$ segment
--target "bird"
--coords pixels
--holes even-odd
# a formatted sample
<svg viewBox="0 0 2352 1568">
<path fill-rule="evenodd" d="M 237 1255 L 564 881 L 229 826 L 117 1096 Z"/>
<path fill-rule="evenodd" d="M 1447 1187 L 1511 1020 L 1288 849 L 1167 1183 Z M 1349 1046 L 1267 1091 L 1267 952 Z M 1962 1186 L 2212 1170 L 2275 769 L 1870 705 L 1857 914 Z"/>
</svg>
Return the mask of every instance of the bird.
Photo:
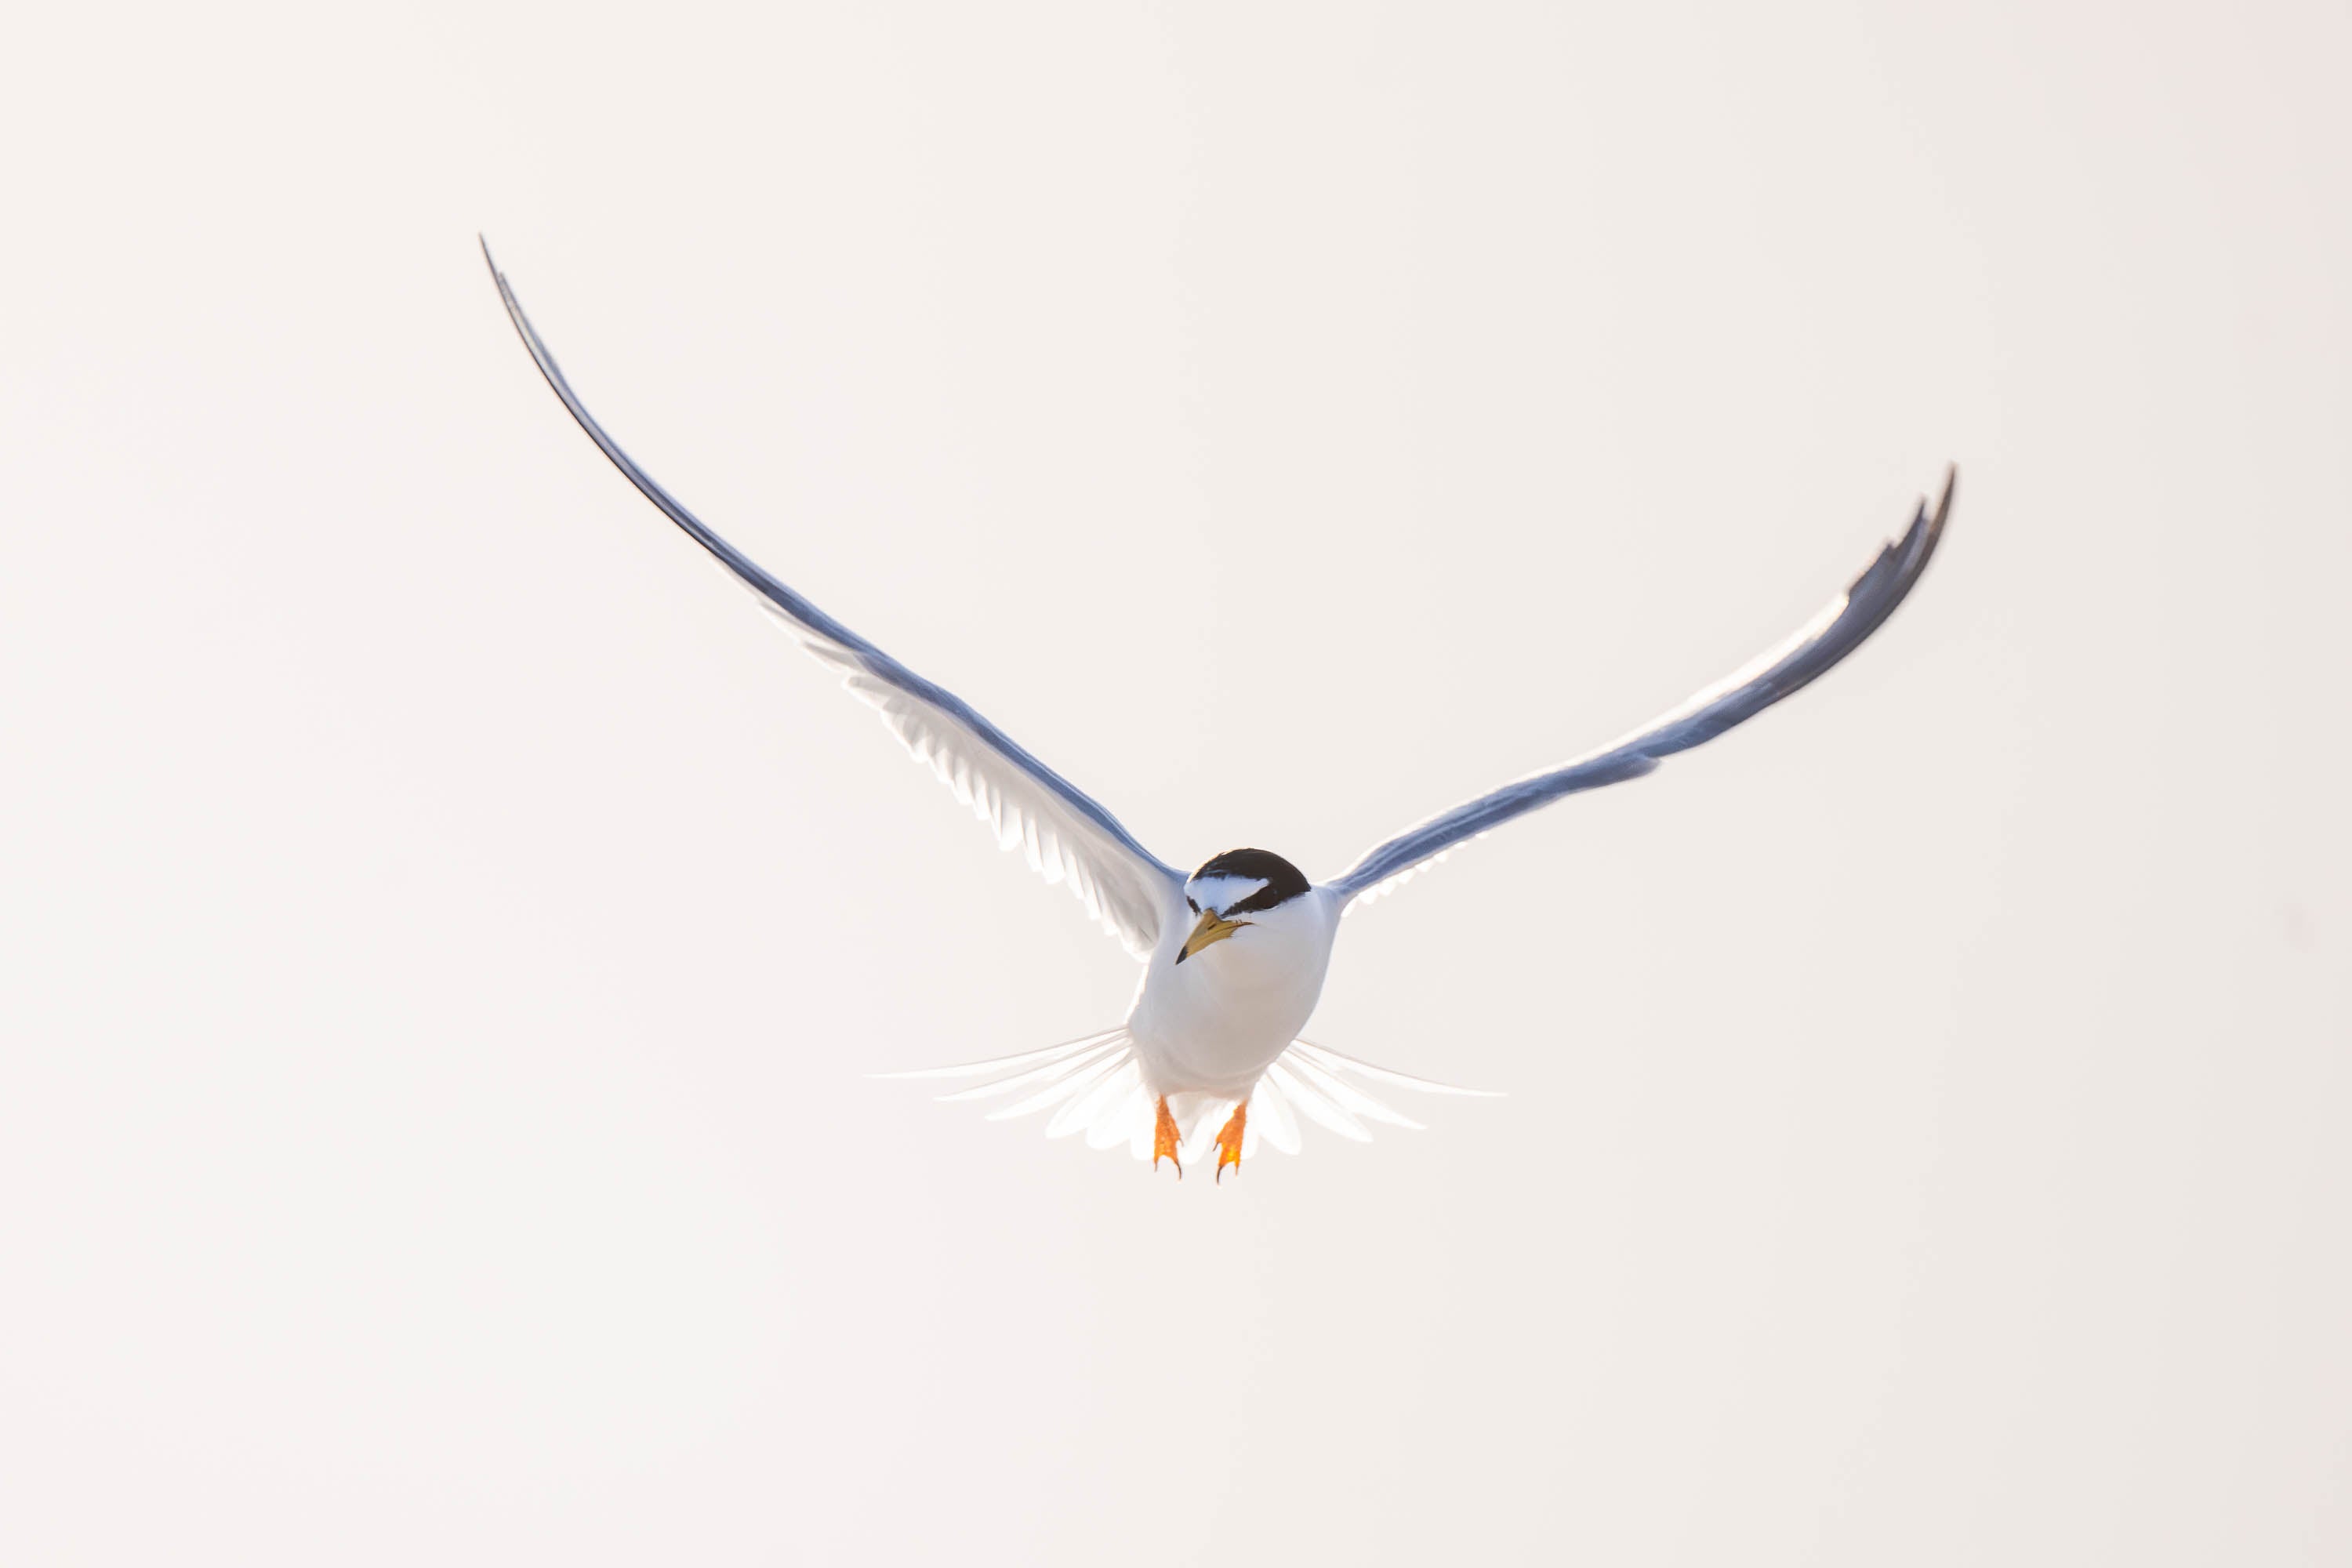
<svg viewBox="0 0 2352 1568">
<path fill-rule="evenodd" d="M 1417 1129 L 1373 1088 L 1444 1094 L 1482 1093 L 1391 1071 L 1301 1038 L 1321 994 L 1342 917 L 1507 822 L 1572 795 L 1639 778 L 1790 696 L 1854 651 L 1906 598 L 1936 552 L 1952 507 L 1958 468 L 1949 466 L 1933 507 L 1922 497 L 1909 522 L 1835 598 L 1784 641 L 1629 735 L 1431 816 L 1372 847 L 1336 876 L 1317 883 L 1280 854 L 1249 847 L 1211 855 L 1188 874 L 1150 852 L 1111 813 L 947 689 L 910 669 L 758 565 L 699 520 L 634 461 L 581 402 L 483 240 L 482 253 L 511 323 L 548 384 L 579 426 L 639 492 L 751 593 L 761 607 L 880 717 L 903 745 L 1049 883 L 1064 884 L 1144 968 L 1127 1016 L 1120 1026 L 1035 1051 L 881 1077 L 979 1079 L 940 1098 L 952 1101 L 1003 1100 L 992 1120 L 1053 1111 L 1045 1131 L 1174 1166 L 1216 1152 L 1215 1182 L 1264 1145 L 1297 1153 L 1302 1119 L 1354 1142 L 1370 1139 L 1369 1122 Z"/>
</svg>

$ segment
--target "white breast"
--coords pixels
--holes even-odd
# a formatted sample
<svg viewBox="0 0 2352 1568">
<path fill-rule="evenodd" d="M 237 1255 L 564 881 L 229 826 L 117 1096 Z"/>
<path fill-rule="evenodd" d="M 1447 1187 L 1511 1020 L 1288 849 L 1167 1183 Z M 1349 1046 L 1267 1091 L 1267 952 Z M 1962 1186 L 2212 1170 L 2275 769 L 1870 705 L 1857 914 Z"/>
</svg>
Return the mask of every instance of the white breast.
<svg viewBox="0 0 2352 1568">
<path fill-rule="evenodd" d="M 1269 910 L 1245 915 L 1251 924 L 1179 963 L 1175 959 L 1191 930 L 1190 921 L 1166 921 L 1128 1020 L 1147 1085 L 1156 1095 L 1196 1091 L 1232 1098 L 1245 1095 L 1265 1068 L 1302 1032 L 1320 996 L 1338 922 L 1338 910 L 1318 888 Z"/>
</svg>

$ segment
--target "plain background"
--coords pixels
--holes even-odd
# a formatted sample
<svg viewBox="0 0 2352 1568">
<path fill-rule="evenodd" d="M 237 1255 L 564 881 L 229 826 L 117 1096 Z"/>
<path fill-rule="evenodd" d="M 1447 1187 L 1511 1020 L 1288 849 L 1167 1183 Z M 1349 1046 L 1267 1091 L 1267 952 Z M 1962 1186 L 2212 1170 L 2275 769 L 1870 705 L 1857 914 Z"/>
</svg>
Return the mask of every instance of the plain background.
<svg viewBox="0 0 2352 1568">
<path fill-rule="evenodd" d="M 0 1555 L 12 1564 L 1585 1562 L 1622 1564 L 2331 1563 L 2352 1558 L 2352 842 L 2346 828 L 2352 380 L 2351 21 L 2340 6 L 1104 5 L 32 8 L 11 18 L 0 282 Z M 656 475 L 788 582 L 976 704 L 1181 864 L 1255 843 L 1325 875 L 1407 821 L 1612 736 L 1740 663 L 1814 610 L 1957 459 L 1963 492 L 1945 555 L 1879 638 L 1802 698 L 1652 778 L 1527 819 L 1348 923 L 1314 1036 L 1340 1050 L 1511 1095 L 1423 1106 L 1432 1130 L 1261 1158 L 1220 1189 L 982 1119 L 867 1072 L 1021 1050 L 1116 1021 L 1135 971 L 1066 895 L 1029 877 L 604 465 L 541 385 L 497 308 L 475 232 L 482 228 L 587 400 Z"/>
</svg>

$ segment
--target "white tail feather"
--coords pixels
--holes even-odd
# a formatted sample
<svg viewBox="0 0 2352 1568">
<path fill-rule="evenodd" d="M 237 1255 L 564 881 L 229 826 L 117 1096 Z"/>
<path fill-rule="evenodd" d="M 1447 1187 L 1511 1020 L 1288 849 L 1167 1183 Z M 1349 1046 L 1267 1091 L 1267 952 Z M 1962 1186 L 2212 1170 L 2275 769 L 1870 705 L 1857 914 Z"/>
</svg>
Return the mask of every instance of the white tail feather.
<svg viewBox="0 0 2352 1568">
<path fill-rule="evenodd" d="M 1116 1070 L 1121 1058 L 1115 1055 L 1089 1065 L 1062 1079 L 1014 1103 L 989 1113 L 987 1121 L 1010 1120 L 1055 1105 L 1084 1092 L 1104 1077 Z"/>
<path fill-rule="evenodd" d="M 1113 1029 L 1060 1044 L 1007 1057 L 941 1067 L 904 1070 L 869 1075 L 875 1079 L 894 1079 L 974 1076 L 1013 1068 L 1081 1052 L 1087 1047 L 1125 1037 L 1123 1029 Z"/>
<path fill-rule="evenodd" d="M 1056 1138 L 1088 1130 L 1097 1117 L 1115 1105 L 1129 1089 L 1140 1084 L 1140 1067 L 1131 1058 L 1117 1063 L 1111 1071 L 1086 1094 L 1074 1097 L 1046 1127 L 1046 1137 Z"/>
<path fill-rule="evenodd" d="M 992 1098 L 1009 1091 L 1066 1076 L 1118 1049 L 1115 1043 L 1108 1042 L 1075 1055 L 1064 1057 L 1006 1078 L 936 1097 L 942 1102 L 954 1102 Z"/>
<path fill-rule="evenodd" d="M 1355 1118 L 1303 1083 L 1287 1070 L 1281 1059 L 1267 1068 L 1266 1076 L 1305 1117 L 1356 1142 L 1370 1142 L 1370 1133 Z"/>
<path fill-rule="evenodd" d="M 1045 1131 L 1054 1139 L 1083 1133 L 1089 1148 L 1112 1148 L 1124 1143 L 1138 1160 L 1148 1159 L 1154 1144 L 1157 1097 L 1148 1085 L 1131 1037 L 1122 1027 L 1003 1058 L 875 1076 L 902 1079 L 984 1077 L 989 1080 L 937 1097 L 947 1103 L 1015 1097 L 987 1113 L 995 1121 L 1050 1110 Z M 1356 1142 L 1370 1141 L 1370 1123 L 1418 1130 L 1423 1125 L 1394 1110 L 1368 1089 L 1362 1080 L 1423 1093 L 1482 1097 L 1494 1092 L 1435 1083 L 1382 1068 L 1299 1039 L 1272 1062 L 1249 1096 L 1242 1153 L 1245 1161 L 1265 1148 L 1294 1154 L 1301 1149 L 1301 1119 Z M 1213 1158 L 1214 1140 L 1237 1101 L 1192 1091 L 1169 1095 L 1171 1113 L 1178 1124 L 1181 1158 L 1187 1163 Z"/>
<path fill-rule="evenodd" d="M 1105 1149 L 1131 1141 L 1139 1121 L 1148 1134 L 1151 1121 L 1151 1100 L 1138 1077 L 1111 1107 L 1095 1118 L 1085 1137 L 1089 1148 Z"/>
<path fill-rule="evenodd" d="M 1253 1131 L 1262 1132 L 1267 1144 L 1286 1154 L 1299 1153 L 1301 1143 L 1297 1122 L 1283 1095 L 1278 1090 L 1262 1081 L 1251 1100 L 1253 1113 L 1249 1125 Z"/>
<path fill-rule="evenodd" d="M 1344 1110 L 1360 1118 L 1412 1130 L 1423 1130 L 1423 1125 L 1397 1112 L 1363 1091 L 1322 1069 L 1303 1055 L 1286 1052 L 1285 1064 L 1303 1080 Z"/>
<path fill-rule="evenodd" d="M 1494 1098 L 1502 1096 L 1504 1091 L 1475 1089 L 1444 1084 L 1383 1068 L 1304 1040 L 1296 1041 L 1290 1050 L 1328 1070 L 1342 1070 L 1419 1092 L 1467 1097 Z"/>
</svg>

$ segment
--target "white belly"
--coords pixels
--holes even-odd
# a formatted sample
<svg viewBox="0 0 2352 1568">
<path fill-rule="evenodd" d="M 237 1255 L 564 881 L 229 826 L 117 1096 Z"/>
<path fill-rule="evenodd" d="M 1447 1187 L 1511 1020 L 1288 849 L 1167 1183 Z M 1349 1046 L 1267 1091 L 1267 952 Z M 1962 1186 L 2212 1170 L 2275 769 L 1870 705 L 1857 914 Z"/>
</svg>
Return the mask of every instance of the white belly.
<svg viewBox="0 0 2352 1568">
<path fill-rule="evenodd" d="M 1298 1037 L 1312 1015 L 1326 976 L 1338 916 L 1319 889 L 1255 916 L 1254 923 L 1177 963 L 1190 924 L 1172 922 L 1152 956 L 1128 1021 L 1147 1087 L 1159 1096 L 1195 1091 L 1231 1099 L 1246 1095 L 1268 1065 Z"/>
</svg>

